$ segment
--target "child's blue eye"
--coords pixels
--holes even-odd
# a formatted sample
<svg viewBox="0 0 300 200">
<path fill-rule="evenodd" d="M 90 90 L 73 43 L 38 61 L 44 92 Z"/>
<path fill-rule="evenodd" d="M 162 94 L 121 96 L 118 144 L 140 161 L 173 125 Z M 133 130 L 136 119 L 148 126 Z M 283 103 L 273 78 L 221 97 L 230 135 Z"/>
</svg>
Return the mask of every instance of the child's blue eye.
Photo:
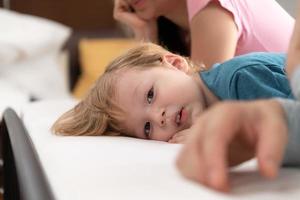
<svg viewBox="0 0 300 200">
<path fill-rule="evenodd" d="M 146 122 L 144 126 L 144 133 L 147 139 L 151 138 L 150 137 L 151 130 L 151 126 L 150 122 Z"/>
<path fill-rule="evenodd" d="M 147 101 L 150 105 L 154 96 L 154 90 L 152 86 L 151 89 L 148 91 L 147 96 Z"/>
</svg>

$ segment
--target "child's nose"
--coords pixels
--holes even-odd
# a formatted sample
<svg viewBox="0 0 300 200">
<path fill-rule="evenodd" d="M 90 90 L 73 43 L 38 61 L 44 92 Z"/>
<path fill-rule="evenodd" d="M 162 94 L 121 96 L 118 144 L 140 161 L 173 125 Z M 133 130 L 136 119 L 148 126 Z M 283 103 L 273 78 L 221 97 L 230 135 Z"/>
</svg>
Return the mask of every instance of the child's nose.
<svg viewBox="0 0 300 200">
<path fill-rule="evenodd" d="M 153 115 L 154 119 L 153 120 L 158 124 L 156 125 L 163 127 L 161 126 L 165 126 L 166 122 L 166 112 L 163 110 L 155 112 L 154 117 Z"/>
<path fill-rule="evenodd" d="M 165 111 L 163 111 L 161 115 L 160 125 L 163 126 L 164 126 L 166 122 Z"/>
</svg>

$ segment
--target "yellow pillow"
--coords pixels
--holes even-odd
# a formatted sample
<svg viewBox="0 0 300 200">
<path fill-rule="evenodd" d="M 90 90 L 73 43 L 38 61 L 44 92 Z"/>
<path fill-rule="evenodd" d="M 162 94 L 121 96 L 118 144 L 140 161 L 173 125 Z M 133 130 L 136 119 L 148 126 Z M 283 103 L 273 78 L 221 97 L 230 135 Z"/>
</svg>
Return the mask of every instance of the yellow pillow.
<svg viewBox="0 0 300 200">
<path fill-rule="evenodd" d="M 117 56 L 126 50 L 131 48 L 136 45 L 136 41 L 129 39 L 82 39 L 79 43 L 79 53 L 81 68 L 81 74 L 78 81 L 75 86 L 73 94 L 76 98 L 80 98 L 84 97 L 90 88 L 93 84 L 104 71 L 106 66 Z"/>
</svg>

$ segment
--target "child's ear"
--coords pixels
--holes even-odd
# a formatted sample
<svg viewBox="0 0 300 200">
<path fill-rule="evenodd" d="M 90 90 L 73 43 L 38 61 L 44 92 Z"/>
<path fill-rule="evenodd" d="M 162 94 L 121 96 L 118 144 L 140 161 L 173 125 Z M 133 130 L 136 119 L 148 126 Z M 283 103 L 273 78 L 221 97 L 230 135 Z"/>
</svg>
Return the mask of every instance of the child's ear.
<svg viewBox="0 0 300 200">
<path fill-rule="evenodd" d="M 170 54 L 172 53 L 168 54 L 167 54 L 163 56 L 163 62 L 167 63 L 173 67 L 177 68 L 177 69 L 186 73 L 188 73 L 189 69 L 189 66 L 186 60 L 181 56 L 174 54 Z"/>
</svg>

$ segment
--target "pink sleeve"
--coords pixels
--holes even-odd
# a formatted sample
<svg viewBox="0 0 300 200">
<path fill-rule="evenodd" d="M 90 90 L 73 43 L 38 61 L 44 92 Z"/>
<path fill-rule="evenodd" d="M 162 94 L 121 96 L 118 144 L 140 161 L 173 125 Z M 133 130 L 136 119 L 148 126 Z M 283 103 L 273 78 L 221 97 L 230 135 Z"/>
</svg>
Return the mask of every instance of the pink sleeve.
<svg viewBox="0 0 300 200">
<path fill-rule="evenodd" d="M 191 21 L 196 14 L 204 8 L 206 7 L 209 2 L 214 1 L 212 0 L 187 0 L 187 5 L 189 21 L 191 22 Z M 238 37 L 240 36 L 242 31 L 241 26 L 242 28 L 241 21 L 241 20 L 236 12 L 237 12 L 235 8 L 234 10 L 234 6 L 232 2 L 228 0 L 217 0 L 224 9 L 228 11 L 232 14 L 236 25 L 238 30 Z"/>
<path fill-rule="evenodd" d="M 198 11 L 202 10 L 211 0 L 187 0 L 187 7 L 188 11 L 189 21 L 191 21 L 194 16 L 198 13 Z"/>
</svg>

